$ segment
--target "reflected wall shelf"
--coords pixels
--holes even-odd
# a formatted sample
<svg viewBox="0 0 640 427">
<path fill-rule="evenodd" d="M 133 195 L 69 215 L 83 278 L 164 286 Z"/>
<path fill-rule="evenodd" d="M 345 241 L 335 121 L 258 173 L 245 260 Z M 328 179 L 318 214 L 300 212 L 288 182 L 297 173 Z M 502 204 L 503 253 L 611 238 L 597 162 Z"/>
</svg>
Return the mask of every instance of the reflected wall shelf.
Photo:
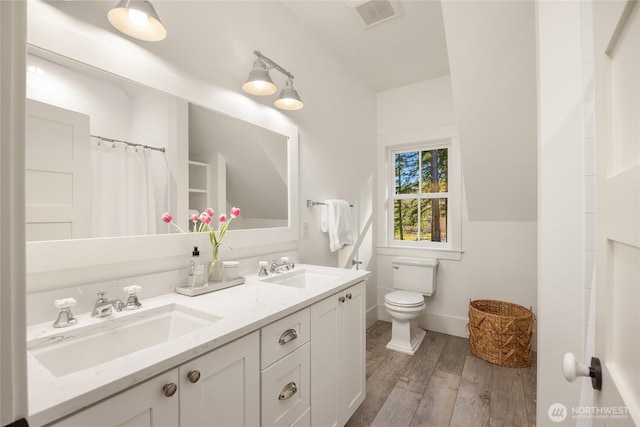
<svg viewBox="0 0 640 427">
<path fill-rule="evenodd" d="M 209 195 L 209 187 L 210 177 L 209 164 L 195 161 L 189 161 L 189 209 L 203 212 L 206 208 L 210 206 Z"/>
</svg>

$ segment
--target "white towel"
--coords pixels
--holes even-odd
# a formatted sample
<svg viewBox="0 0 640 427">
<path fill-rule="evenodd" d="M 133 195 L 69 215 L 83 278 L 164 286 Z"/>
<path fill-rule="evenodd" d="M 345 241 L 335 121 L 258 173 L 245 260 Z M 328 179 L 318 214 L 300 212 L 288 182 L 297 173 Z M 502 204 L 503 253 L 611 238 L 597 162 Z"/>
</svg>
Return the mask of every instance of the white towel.
<svg viewBox="0 0 640 427">
<path fill-rule="evenodd" d="M 329 233 L 330 249 L 332 253 L 347 245 L 353 245 L 354 243 L 352 232 L 351 215 L 349 203 L 343 200 L 331 199 L 325 201 L 322 207 L 321 226 L 321 231 Z"/>
</svg>

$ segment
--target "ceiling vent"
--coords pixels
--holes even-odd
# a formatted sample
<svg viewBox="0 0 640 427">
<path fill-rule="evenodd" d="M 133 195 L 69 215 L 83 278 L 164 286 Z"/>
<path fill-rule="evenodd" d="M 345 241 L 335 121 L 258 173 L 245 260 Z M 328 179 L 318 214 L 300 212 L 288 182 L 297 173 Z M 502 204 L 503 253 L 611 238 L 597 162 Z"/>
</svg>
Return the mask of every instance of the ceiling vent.
<svg viewBox="0 0 640 427">
<path fill-rule="evenodd" d="M 353 8 L 363 28 L 368 28 L 372 26 L 402 15 L 404 12 L 399 0 L 371 0 L 369 1 L 352 1 L 348 2 L 348 5 Z"/>
</svg>

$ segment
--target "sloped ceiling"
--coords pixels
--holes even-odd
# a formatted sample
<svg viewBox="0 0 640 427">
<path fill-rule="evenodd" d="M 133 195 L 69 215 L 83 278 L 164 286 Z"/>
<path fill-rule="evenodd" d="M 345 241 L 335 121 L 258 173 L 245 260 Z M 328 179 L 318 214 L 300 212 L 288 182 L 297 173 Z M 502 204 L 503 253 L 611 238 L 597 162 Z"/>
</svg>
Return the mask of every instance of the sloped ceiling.
<svg viewBox="0 0 640 427">
<path fill-rule="evenodd" d="M 469 221 L 535 221 L 537 217 L 537 94 L 535 26 L 535 5 L 533 1 L 444 1 L 443 14 L 451 74 L 455 112 L 459 132 Z"/>
</svg>

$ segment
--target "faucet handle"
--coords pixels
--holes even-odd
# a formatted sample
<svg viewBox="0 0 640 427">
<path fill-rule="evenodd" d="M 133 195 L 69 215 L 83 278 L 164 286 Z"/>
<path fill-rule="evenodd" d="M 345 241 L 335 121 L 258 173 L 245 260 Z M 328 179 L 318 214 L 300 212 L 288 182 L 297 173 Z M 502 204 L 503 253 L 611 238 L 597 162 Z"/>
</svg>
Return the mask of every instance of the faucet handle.
<svg viewBox="0 0 640 427">
<path fill-rule="evenodd" d="M 54 301 L 54 303 L 55 307 L 61 310 L 68 309 L 75 306 L 78 302 L 73 298 L 66 298 L 62 299 L 59 299 Z"/>
<path fill-rule="evenodd" d="M 53 325 L 54 327 L 59 328 L 73 325 L 77 323 L 77 319 L 72 315 L 70 308 L 76 305 L 77 301 L 73 298 L 67 298 L 63 299 L 55 300 L 54 304 L 60 311 L 56 320 Z"/>
<path fill-rule="evenodd" d="M 130 295 L 133 294 L 135 294 L 142 291 L 143 289 L 141 286 L 137 285 L 132 285 L 130 286 L 125 286 L 123 289 L 124 292 Z"/>
<path fill-rule="evenodd" d="M 139 308 L 143 305 L 139 301 L 138 297 L 137 297 L 136 293 L 142 291 L 142 287 L 138 285 L 130 285 L 132 286 L 127 286 L 123 288 L 124 292 L 128 294 L 128 298 L 122 307 L 126 310 L 134 310 Z"/>
</svg>

